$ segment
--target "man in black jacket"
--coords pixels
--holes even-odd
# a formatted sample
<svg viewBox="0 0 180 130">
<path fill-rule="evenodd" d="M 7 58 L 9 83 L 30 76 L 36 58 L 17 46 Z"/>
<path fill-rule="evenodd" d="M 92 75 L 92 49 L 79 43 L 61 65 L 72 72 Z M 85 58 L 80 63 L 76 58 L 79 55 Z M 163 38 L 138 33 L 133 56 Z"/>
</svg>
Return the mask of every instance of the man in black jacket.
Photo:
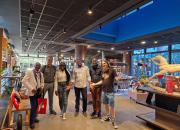
<svg viewBox="0 0 180 130">
<path fill-rule="evenodd" d="M 101 115 L 101 94 L 102 90 L 101 85 L 96 85 L 98 86 L 95 86 L 90 90 L 92 95 L 93 109 L 93 113 L 91 115 L 92 118 L 96 118 L 99 117 L 100 119 Z M 92 66 L 90 70 L 91 81 L 94 83 L 95 83 L 99 82 L 102 78 L 102 73 L 101 69 L 98 65 L 97 63 L 97 59 L 95 58 L 93 58 L 92 61 Z"/>
</svg>

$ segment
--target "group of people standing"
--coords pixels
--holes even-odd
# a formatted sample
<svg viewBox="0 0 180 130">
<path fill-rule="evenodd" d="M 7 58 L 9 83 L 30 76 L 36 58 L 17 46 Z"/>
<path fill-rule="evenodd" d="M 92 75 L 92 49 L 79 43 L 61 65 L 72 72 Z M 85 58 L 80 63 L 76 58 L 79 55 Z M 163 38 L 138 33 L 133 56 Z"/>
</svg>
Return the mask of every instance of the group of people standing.
<svg viewBox="0 0 180 130">
<path fill-rule="evenodd" d="M 68 102 L 68 95 L 73 85 L 75 93 L 75 116 L 79 116 L 79 111 L 81 96 L 82 94 L 82 111 L 84 116 L 87 117 L 87 87 L 89 86 L 92 97 L 93 107 L 93 111 L 91 115 L 91 119 L 99 118 L 103 121 L 111 121 L 114 128 L 118 128 L 115 122 L 115 114 L 114 101 L 115 99 L 113 86 L 114 80 L 118 80 L 116 73 L 113 69 L 111 69 L 109 64 L 107 61 L 103 61 L 101 66 L 98 65 L 96 57 L 92 59 L 92 65 L 90 69 L 84 65 L 82 59 L 76 59 L 76 66 L 73 71 L 72 76 L 71 75 L 66 68 L 66 64 L 64 62 L 60 62 L 59 69 L 52 65 L 53 61 L 53 57 L 49 56 L 48 58 L 47 65 L 41 67 L 41 63 L 36 63 L 34 69 L 27 72 L 22 81 L 25 87 L 28 89 L 31 106 L 30 126 L 31 130 L 35 128 L 35 123 L 40 122 L 37 118 L 36 110 L 38 105 L 37 100 L 39 97 L 39 93 L 43 93 L 44 96 L 48 90 L 49 108 L 49 113 L 55 115 L 57 114 L 53 108 L 53 96 L 55 90 L 55 95 L 57 95 L 59 99 L 59 104 L 61 112 L 60 116 L 65 120 L 66 118 L 66 113 Z M 103 102 L 106 114 L 105 116 L 101 118 L 101 102 Z"/>
</svg>

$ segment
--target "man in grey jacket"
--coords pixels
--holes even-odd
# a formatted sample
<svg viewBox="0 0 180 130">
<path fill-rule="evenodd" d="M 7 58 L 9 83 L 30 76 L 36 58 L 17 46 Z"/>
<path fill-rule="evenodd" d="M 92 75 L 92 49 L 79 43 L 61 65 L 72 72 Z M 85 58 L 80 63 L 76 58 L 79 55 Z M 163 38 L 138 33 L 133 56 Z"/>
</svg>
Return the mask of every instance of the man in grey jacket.
<svg viewBox="0 0 180 130">
<path fill-rule="evenodd" d="M 48 90 L 49 107 L 49 111 L 51 115 L 52 114 L 56 115 L 56 113 L 53 108 L 53 104 L 54 88 L 54 82 L 56 70 L 56 68 L 53 64 L 52 66 L 53 61 L 53 57 L 52 56 L 48 56 L 47 65 L 44 65 L 41 69 L 42 74 L 43 72 L 44 78 L 44 84 L 45 82 L 44 91 L 44 96 Z"/>
</svg>

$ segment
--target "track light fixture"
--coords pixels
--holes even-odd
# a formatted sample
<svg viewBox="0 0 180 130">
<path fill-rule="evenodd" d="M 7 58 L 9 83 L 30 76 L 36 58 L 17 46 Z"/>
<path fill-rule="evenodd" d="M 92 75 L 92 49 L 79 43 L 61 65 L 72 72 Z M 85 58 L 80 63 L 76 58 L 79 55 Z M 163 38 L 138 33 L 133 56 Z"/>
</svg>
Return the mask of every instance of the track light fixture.
<svg viewBox="0 0 180 130">
<path fill-rule="evenodd" d="M 63 34 L 67 33 L 65 28 L 63 28 Z"/>
<path fill-rule="evenodd" d="M 30 7 L 30 16 L 32 17 L 33 16 L 35 12 L 33 8 L 34 7 Z"/>
<path fill-rule="evenodd" d="M 88 15 L 92 15 L 93 13 L 92 8 L 89 7 L 87 13 Z"/>
<path fill-rule="evenodd" d="M 102 27 L 102 24 L 99 24 L 99 28 L 101 31 Z"/>
</svg>

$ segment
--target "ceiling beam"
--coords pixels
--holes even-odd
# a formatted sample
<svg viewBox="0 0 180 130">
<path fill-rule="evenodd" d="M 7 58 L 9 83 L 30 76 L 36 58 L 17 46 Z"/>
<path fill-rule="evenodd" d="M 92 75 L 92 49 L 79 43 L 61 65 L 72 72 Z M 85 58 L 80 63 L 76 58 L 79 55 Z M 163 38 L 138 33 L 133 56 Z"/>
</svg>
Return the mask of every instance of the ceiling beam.
<svg viewBox="0 0 180 130">
<path fill-rule="evenodd" d="M 63 53 L 71 51 L 75 49 L 74 47 L 69 47 L 60 51 L 63 52 Z"/>
<path fill-rule="evenodd" d="M 93 32 L 89 32 L 91 33 L 104 36 L 114 38 L 118 37 L 117 36 L 112 34 L 104 33 L 92 31 Z"/>
<path fill-rule="evenodd" d="M 52 41 L 37 39 L 29 39 L 29 41 L 34 42 L 41 42 L 47 44 L 52 43 L 50 44 L 57 45 L 61 45 L 66 46 L 70 48 L 71 46 L 71 48 L 75 48 L 76 45 L 82 45 L 87 46 L 90 44 L 84 43 L 75 43 L 77 44 L 73 43 L 65 43 Z M 109 47 L 109 49 L 100 47 L 96 47 L 92 46 L 88 48 L 90 49 L 101 50 L 108 51 L 112 51 Z M 125 51 L 128 51 L 126 50 L 113 50 L 113 54 L 114 53 L 121 53 Z M 26 38 L 21 38 L 21 40 L 26 40 Z"/>
</svg>

